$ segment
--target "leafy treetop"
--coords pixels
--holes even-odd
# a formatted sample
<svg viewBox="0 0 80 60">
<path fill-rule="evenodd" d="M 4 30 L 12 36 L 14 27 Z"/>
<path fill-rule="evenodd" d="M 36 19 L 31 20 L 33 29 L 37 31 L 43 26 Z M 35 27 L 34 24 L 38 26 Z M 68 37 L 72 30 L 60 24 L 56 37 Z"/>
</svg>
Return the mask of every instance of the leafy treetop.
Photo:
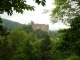
<svg viewBox="0 0 80 60">
<path fill-rule="evenodd" d="M 19 13 L 23 13 L 24 10 L 30 10 L 30 11 L 34 10 L 34 6 L 32 6 L 25 3 L 28 1 L 24 0 L 0 0 L 0 14 L 3 14 L 5 11 L 8 15 L 12 15 L 13 14 L 13 10 Z M 39 0 L 35 0 L 35 3 L 40 4 L 43 6 L 45 5 L 46 0 L 41 0 L 43 1 Z"/>
<path fill-rule="evenodd" d="M 52 22 L 57 22 L 61 20 L 62 21 L 65 23 L 65 22 L 70 23 L 71 21 L 71 19 L 75 18 L 75 17 L 80 15 L 79 13 L 80 11 L 80 1 L 78 0 L 54 0 L 54 4 L 57 6 L 53 9 L 52 8 L 51 19 Z"/>
</svg>

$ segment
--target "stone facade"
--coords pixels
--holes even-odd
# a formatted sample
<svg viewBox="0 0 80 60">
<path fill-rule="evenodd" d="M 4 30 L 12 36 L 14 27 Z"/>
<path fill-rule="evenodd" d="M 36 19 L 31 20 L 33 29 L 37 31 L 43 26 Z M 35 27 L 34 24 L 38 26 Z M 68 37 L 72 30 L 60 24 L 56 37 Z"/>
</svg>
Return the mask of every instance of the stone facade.
<svg viewBox="0 0 80 60">
<path fill-rule="evenodd" d="M 40 29 L 41 30 L 49 33 L 49 25 L 47 24 L 48 25 L 44 24 L 36 24 L 33 22 L 31 22 L 32 26 L 32 27 L 34 31 Z"/>
</svg>

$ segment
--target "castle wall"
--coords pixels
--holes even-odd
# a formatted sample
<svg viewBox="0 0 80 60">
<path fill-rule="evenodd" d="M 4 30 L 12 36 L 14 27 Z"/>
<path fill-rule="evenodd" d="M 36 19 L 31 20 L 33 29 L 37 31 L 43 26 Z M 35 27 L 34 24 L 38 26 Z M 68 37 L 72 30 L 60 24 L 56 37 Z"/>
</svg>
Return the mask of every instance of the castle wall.
<svg viewBox="0 0 80 60">
<path fill-rule="evenodd" d="M 43 24 L 32 24 L 32 26 L 34 30 L 34 31 L 40 29 L 41 30 L 49 33 L 49 25 Z"/>
</svg>

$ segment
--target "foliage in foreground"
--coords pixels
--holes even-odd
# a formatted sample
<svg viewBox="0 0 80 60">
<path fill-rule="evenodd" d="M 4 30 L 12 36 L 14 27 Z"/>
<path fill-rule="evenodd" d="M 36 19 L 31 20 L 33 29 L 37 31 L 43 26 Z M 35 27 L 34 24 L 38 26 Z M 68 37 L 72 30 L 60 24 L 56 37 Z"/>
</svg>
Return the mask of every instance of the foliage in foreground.
<svg viewBox="0 0 80 60">
<path fill-rule="evenodd" d="M 45 45 L 44 45 L 45 49 L 48 48 L 48 47 L 50 44 L 48 45 L 47 44 L 48 42 L 49 41 L 50 41 L 48 36 L 47 39 L 44 39 L 44 41 L 42 40 L 40 40 L 36 37 L 37 36 L 31 33 L 28 33 L 28 34 L 24 31 L 17 28 L 15 28 L 15 29 L 11 31 L 9 35 L 8 35 L 6 39 L 4 36 L 1 37 L 2 39 L 0 39 L 0 48 L 1 48 L 0 52 L 0 56 L 2 60 L 7 60 L 5 59 L 10 60 L 38 60 L 36 59 L 40 60 L 42 58 L 43 54 L 42 55 L 42 50 L 45 51 L 45 50 L 41 48 L 41 43 L 44 43 Z M 48 54 L 50 49 L 47 51 Z M 5 39 L 4 41 L 3 39 L 4 37 Z M 45 46 L 46 44 L 47 45 L 47 46 Z M 45 42 L 46 40 L 46 43 Z M 6 55 L 7 54 L 9 55 Z"/>
</svg>

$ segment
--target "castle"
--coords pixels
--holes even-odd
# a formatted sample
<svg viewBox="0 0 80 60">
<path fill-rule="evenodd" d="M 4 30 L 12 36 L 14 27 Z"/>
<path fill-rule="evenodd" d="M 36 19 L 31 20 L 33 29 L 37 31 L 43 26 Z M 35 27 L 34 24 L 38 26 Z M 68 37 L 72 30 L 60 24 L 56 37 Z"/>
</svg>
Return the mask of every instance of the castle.
<svg viewBox="0 0 80 60">
<path fill-rule="evenodd" d="M 39 29 L 45 32 L 48 32 L 49 34 L 49 25 L 47 24 L 48 25 L 44 24 L 36 24 L 32 21 L 31 20 L 32 27 L 34 31 Z"/>
</svg>

